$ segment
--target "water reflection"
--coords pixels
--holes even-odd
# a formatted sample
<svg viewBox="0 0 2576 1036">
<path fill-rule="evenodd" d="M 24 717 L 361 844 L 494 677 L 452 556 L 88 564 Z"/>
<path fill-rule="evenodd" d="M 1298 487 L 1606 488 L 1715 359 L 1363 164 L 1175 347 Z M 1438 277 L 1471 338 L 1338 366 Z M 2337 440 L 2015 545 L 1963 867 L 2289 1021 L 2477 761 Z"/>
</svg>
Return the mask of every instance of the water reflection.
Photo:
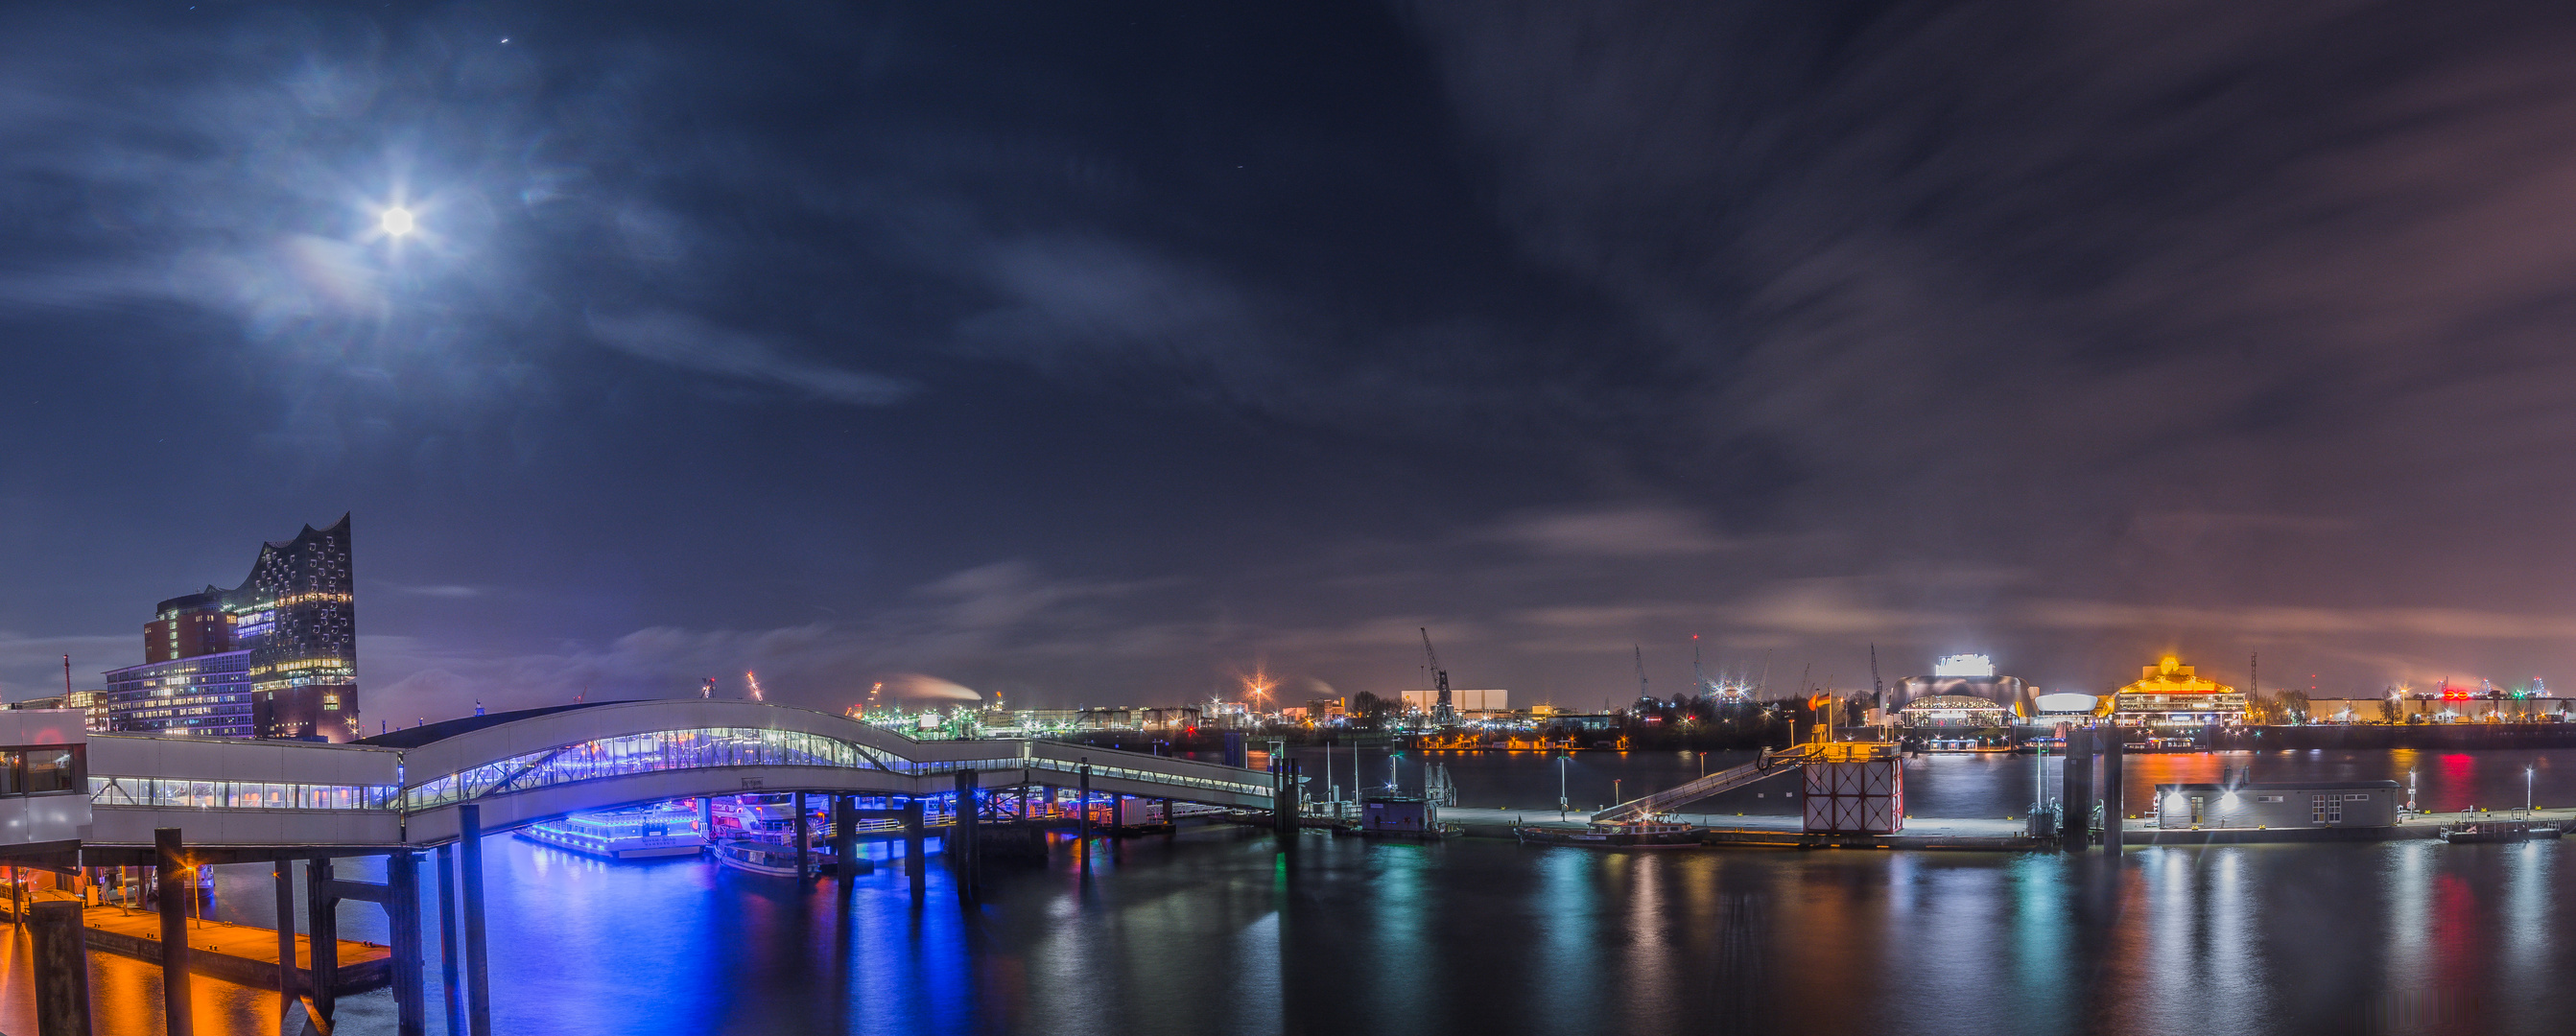
<svg viewBox="0 0 2576 1036">
<path fill-rule="evenodd" d="M 1211 828 L 1114 844 L 1085 877 L 1061 847 L 1046 868 L 996 870 L 983 905 L 961 909 L 940 866 L 918 907 L 893 860 L 846 891 L 829 881 L 809 890 L 688 860 L 610 865 L 503 837 L 487 842 L 497 1030 L 509 1033 L 1406 1033 L 1545 1034 L 1748 1030 L 1882 1033 L 2415 1031 L 2554 1032 L 2575 1005 L 2562 933 L 2576 917 L 2559 843 L 2453 847 L 2429 842 L 2137 849 L 2115 864 L 2094 855 L 1758 851 L 1603 854 L 1479 839 L 1429 845 L 1306 836 L 1288 853 L 1263 830 Z M 2207 780 L 2248 764 L 2367 778 L 2419 767 L 2425 797 L 2459 805 L 2519 789 L 2528 757 L 2303 754 L 2146 757 L 2131 771 L 2144 780 Z M 1922 760 L 1920 781 L 1947 801 L 2021 805 L 2035 784 L 2029 759 Z M 135 1036 L 159 1031 L 157 970 L 104 954 L 94 958 L 102 1034 Z M 1463 792 L 1554 802 L 1554 771 L 1535 755 L 1519 763 L 1452 763 Z M 204 1033 L 265 1033 L 274 995 L 200 978 L 198 1012 Z M 0 936 L 0 1031 L 32 1032 L 23 936 Z M 265 920 L 271 908 L 266 867 L 222 867 L 215 916 Z M 1629 765 L 1604 757 L 1590 767 L 1647 782 L 1696 774 L 1696 760 Z M 381 992 L 348 1001 L 354 1031 L 390 1031 L 389 1004 Z M 382 912 L 358 903 L 343 911 L 350 938 L 383 940 Z"/>
</svg>

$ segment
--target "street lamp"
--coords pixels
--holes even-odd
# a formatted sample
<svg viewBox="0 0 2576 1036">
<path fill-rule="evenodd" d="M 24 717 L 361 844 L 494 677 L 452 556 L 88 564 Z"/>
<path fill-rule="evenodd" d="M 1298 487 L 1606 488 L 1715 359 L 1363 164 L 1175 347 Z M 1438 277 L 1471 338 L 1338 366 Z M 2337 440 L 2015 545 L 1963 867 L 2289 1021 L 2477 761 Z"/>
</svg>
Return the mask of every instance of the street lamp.
<svg viewBox="0 0 2576 1036">
<path fill-rule="evenodd" d="M 1567 793 L 1566 776 L 1568 766 L 1570 762 L 1570 755 L 1560 754 L 1560 817 L 1562 821 L 1570 810 L 1570 804 Z"/>
</svg>

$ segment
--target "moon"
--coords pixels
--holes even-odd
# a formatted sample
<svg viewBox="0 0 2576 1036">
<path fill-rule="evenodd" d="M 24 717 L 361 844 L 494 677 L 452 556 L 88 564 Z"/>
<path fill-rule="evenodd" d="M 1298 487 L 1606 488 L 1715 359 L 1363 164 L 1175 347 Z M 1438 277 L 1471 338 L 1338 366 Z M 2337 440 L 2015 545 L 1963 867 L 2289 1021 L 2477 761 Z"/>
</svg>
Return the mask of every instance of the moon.
<svg viewBox="0 0 2576 1036">
<path fill-rule="evenodd" d="M 388 235 L 398 237 L 411 233 L 416 225 L 414 214 L 406 208 L 397 206 L 386 209 L 380 214 L 380 227 Z"/>
</svg>

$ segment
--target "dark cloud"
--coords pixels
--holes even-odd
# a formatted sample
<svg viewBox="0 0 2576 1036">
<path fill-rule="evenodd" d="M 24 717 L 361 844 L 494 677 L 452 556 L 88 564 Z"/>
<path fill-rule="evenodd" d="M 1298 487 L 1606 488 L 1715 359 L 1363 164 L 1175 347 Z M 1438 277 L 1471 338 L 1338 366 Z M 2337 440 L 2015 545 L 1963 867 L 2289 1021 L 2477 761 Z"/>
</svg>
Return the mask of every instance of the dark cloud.
<svg viewBox="0 0 2576 1036">
<path fill-rule="evenodd" d="M 43 688 L 58 644 L 118 665 L 153 600 L 238 576 L 257 540 L 356 509 L 367 679 L 388 717 L 585 694 L 678 693 L 755 668 L 777 698 L 834 703 L 885 673 L 917 673 L 1018 700 L 1160 700 L 1208 692 L 1248 665 L 1350 691 L 1408 684 L 1425 625 L 1465 680 L 1583 698 L 1623 692 L 1630 645 L 1673 667 L 1690 632 L 1727 665 L 1811 658 L 1849 682 L 1873 641 L 1899 670 L 1947 650 L 1988 649 L 2034 679 L 2093 686 L 2170 647 L 2224 668 L 2254 649 L 2358 685 L 2465 671 L 2515 678 L 2568 662 L 2566 417 L 2568 271 L 2576 262 L 2576 77 L 2563 60 L 2576 20 L 2517 5 L 2096 6 L 1978 3 L 1171 8 L 641 8 L 612 21 L 544 7 L 15 10 L 0 16 L 0 330 L 16 374 L 0 404 L 0 517 L 30 593 L 1 604 L 0 680 L 13 696 Z M 388 240 L 376 213 L 396 201 L 419 211 L 420 233 Z"/>
</svg>

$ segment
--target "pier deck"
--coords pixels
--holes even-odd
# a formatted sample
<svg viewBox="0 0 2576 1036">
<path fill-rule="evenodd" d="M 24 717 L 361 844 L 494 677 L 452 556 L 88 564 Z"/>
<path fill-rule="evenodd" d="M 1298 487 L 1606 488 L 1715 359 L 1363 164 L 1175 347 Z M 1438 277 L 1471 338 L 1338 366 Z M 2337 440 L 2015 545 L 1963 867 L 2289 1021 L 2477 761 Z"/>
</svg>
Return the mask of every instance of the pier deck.
<svg viewBox="0 0 2576 1036">
<path fill-rule="evenodd" d="M 2026 818 L 1907 818 L 1904 831 L 1894 835 L 1807 835 L 1798 815 L 1668 814 L 1669 819 L 1702 828 L 1706 844 L 1717 846 L 1812 848 L 1817 847 L 2037 851 L 2053 849 L 2057 842 L 2026 837 Z M 2124 823 L 2123 844 L 2172 846 L 2433 839 L 2443 825 L 2461 822 L 2461 813 L 2406 816 L 2397 826 L 2372 828 L 2296 828 L 2160 829 L 2149 820 L 2130 819 Z M 1572 830 L 1583 830 L 1590 812 L 1569 813 L 1561 820 L 1555 810 L 1542 811 L 1445 807 L 1439 812 L 1442 823 L 1459 825 L 1467 836 L 1511 838 L 1513 825 Z M 2576 808 L 2474 814 L 2468 819 L 2503 819 L 2509 816 L 2554 821 L 2564 828 L 2576 829 Z"/>
<path fill-rule="evenodd" d="M 272 929 L 194 918 L 189 922 L 190 972 L 262 989 L 277 989 L 277 933 Z M 90 905 L 83 910 L 87 947 L 158 964 L 160 960 L 160 920 L 158 914 L 108 905 Z M 340 940 L 335 993 L 350 994 L 381 988 L 391 984 L 390 948 L 360 941 Z M 36 901 L 78 901 L 73 895 L 54 890 L 35 892 Z M 299 934 L 295 938 L 299 961 L 311 961 L 311 937 Z M 0 899 L 0 921 L 16 921 L 7 900 Z M 307 968 L 298 967 L 298 982 L 310 987 L 311 975 Z"/>
</svg>

